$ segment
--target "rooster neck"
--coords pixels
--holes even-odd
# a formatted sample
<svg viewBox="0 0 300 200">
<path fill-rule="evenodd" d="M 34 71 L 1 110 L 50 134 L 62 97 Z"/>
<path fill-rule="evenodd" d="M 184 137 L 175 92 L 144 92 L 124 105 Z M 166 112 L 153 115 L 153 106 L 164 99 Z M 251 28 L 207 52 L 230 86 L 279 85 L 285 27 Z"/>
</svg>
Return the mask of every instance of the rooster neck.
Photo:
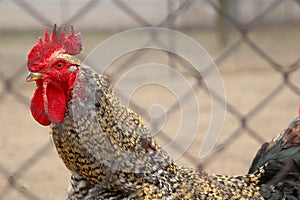
<svg viewBox="0 0 300 200">
<path fill-rule="evenodd" d="M 176 166 L 166 152 L 153 141 L 147 128 L 138 115 L 126 107 L 113 92 L 111 85 L 105 76 L 96 73 L 86 66 L 80 66 L 79 68 L 77 81 L 71 93 L 71 98 L 68 103 L 65 118 L 60 124 L 54 124 L 51 131 L 54 142 L 58 152 L 68 169 L 74 173 L 80 174 L 85 178 L 93 183 L 110 185 L 119 184 L 120 176 L 126 176 L 128 183 L 123 183 L 117 187 L 127 187 L 139 186 L 137 182 L 145 180 L 137 177 L 143 175 L 147 181 L 157 181 L 156 173 L 162 172 L 171 176 L 175 176 L 177 170 Z"/>
<path fill-rule="evenodd" d="M 83 65 L 78 67 L 77 79 L 76 83 L 70 92 L 70 98 L 67 104 L 64 120 L 60 123 L 53 123 L 50 132 L 58 153 L 69 170 L 73 173 L 80 173 L 90 177 L 90 181 L 99 182 L 104 178 L 104 171 L 100 168 L 107 169 L 101 162 L 102 156 L 100 154 L 96 156 L 98 160 L 92 158 L 94 149 L 90 149 L 89 144 L 91 142 L 96 142 L 107 140 L 106 136 L 101 133 L 101 129 L 99 129 L 99 125 L 95 108 L 96 100 L 96 91 L 103 87 L 100 82 L 101 76 L 90 69 L 89 67 Z M 92 179 L 92 177 L 87 174 L 92 171 L 91 166 L 98 168 L 97 172 Z M 98 148 L 99 148 L 98 152 L 100 153 L 102 147 L 103 148 L 101 143 L 99 143 Z M 92 137 L 98 137 L 95 139 Z M 94 146 L 98 146 L 95 143 Z"/>
</svg>

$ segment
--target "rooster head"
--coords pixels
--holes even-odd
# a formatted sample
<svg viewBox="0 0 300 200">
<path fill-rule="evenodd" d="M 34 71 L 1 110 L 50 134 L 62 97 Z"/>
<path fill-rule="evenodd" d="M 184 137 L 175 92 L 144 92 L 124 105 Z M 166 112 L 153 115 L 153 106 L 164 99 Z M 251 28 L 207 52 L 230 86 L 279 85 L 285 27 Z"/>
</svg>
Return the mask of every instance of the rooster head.
<svg viewBox="0 0 300 200">
<path fill-rule="evenodd" d="M 60 123 L 64 118 L 68 100 L 70 99 L 70 93 L 76 82 L 78 73 L 78 67 L 83 63 L 73 55 L 79 54 L 82 49 L 80 34 L 75 34 L 72 25 L 71 30 L 69 35 L 66 35 L 65 26 L 63 26 L 59 34 L 57 32 L 56 25 L 54 25 L 51 37 L 47 28 L 45 29 L 44 40 L 40 37 L 29 53 L 28 56 L 28 70 L 30 71 L 26 79 L 27 82 L 36 81 L 36 89 L 32 98 L 30 108 L 33 116 L 41 125 L 48 126 L 53 122 L 56 123 Z"/>
</svg>

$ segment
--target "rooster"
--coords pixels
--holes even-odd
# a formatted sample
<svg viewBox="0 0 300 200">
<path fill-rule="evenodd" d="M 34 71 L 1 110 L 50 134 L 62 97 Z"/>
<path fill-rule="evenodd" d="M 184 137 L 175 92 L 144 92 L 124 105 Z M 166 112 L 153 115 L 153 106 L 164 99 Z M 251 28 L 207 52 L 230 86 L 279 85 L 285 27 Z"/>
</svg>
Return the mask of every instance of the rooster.
<svg viewBox="0 0 300 200">
<path fill-rule="evenodd" d="M 68 200 L 83 199 L 95 200 L 102 199 L 219 199 L 300 199 L 300 117 L 290 124 L 290 126 L 269 143 L 265 143 L 258 152 L 247 175 L 241 176 L 230 176 L 211 174 L 191 168 L 176 165 L 166 151 L 154 141 L 140 116 L 125 105 L 115 94 L 112 86 L 106 76 L 95 72 L 75 56 L 81 52 L 82 48 L 80 34 L 75 34 L 72 26 L 68 36 L 64 26 L 58 34 L 55 24 L 51 35 L 45 28 L 44 41 L 41 37 L 28 54 L 28 65 L 29 73 L 25 81 L 29 82 L 36 81 L 36 88 L 31 101 L 30 110 L 35 120 L 42 125 L 50 127 L 50 133 L 58 153 L 65 165 L 72 173 L 67 195 Z"/>
</svg>

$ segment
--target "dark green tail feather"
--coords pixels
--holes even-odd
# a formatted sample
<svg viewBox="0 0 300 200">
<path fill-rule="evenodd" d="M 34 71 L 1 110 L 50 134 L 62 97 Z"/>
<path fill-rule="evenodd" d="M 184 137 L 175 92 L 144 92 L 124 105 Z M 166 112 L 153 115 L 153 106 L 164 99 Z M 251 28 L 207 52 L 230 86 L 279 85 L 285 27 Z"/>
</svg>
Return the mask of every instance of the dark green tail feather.
<svg viewBox="0 0 300 200">
<path fill-rule="evenodd" d="M 274 200 L 279 199 L 300 199 L 300 144 L 298 143 L 288 148 L 285 148 L 283 142 L 283 138 L 285 138 L 285 134 L 289 134 L 300 135 L 300 131 L 297 129 L 300 125 L 300 119 L 298 116 L 291 124 L 290 122 L 289 128 L 284 131 L 282 137 L 278 138 L 280 139 L 271 144 L 272 146 L 270 147 L 269 143 L 264 143 L 259 150 L 256 155 L 252 163 L 248 173 L 253 173 L 261 167 L 265 165 L 264 169 L 265 171 L 260 180 L 261 188 L 261 193 L 265 199 L 270 199 Z"/>
</svg>

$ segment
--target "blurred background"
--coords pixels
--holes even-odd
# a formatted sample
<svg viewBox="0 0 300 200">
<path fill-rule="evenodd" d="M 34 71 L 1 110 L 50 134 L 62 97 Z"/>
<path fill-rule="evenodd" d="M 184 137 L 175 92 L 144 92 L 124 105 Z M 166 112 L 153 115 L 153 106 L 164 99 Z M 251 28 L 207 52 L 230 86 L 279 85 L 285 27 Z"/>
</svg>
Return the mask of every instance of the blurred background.
<svg viewBox="0 0 300 200">
<path fill-rule="evenodd" d="M 188 62 L 176 55 L 166 52 L 154 50 L 132 52 L 114 61 L 107 72 L 114 84 L 122 74 L 139 65 L 153 62 L 167 65 L 185 77 L 192 86 L 191 92 L 197 96 L 200 113 L 191 113 L 191 116 L 200 116 L 197 133 L 192 144 L 176 162 L 181 165 L 204 169 L 210 172 L 228 174 L 241 174 L 246 173 L 256 152 L 262 143 L 270 140 L 283 129 L 297 116 L 300 102 L 300 71 L 300 0 L 294 0 L 167 0 L 163 1 L 159 0 L 91 0 L 87 1 L 73 0 L 54 0 L 50 1 L 26 0 L 0 0 L 0 124 L 0 199 L 27 199 L 32 200 L 47 199 L 55 200 L 64 199 L 70 175 L 58 156 L 48 133 L 49 127 L 43 127 L 33 120 L 29 110 L 30 100 L 36 84 L 24 83 L 27 72 L 27 54 L 39 36 L 43 35 L 44 27 L 51 27 L 55 23 L 59 26 L 72 24 L 82 34 L 84 50 L 79 57 L 84 59 L 94 47 L 114 34 L 133 28 L 154 26 L 173 29 L 187 35 L 204 47 L 216 64 L 222 76 L 226 93 L 226 100 L 221 99 L 219 103 L 226 103 L 226 116 L 221 136 L 211 152 L 203 158 L 199 158 L 199 150 L 210 124 L 211 110 L 211 98 L 207 91 L 203 75 L 195 72 Z M 156 136 L 159 143 L 164 145 L 171 141 L 179 125 L 182 106 L 189 106 L 190 93 L 185 94 L 183 98 L 178 97 L 166 88 L 155 86 L 142 87 L 132 95 L 130 105 L 143 116 L 152 129 L 159 130 Z M 155 128 L 154 117 L 156 110 L 151 108 L 155 104 L 163 105 L 167 118 Z M 160 78 L 177 83 L 172 70 Z M 129 84 L 137 84 L 140 77 L 130 80 Z M 170 42 L 175 51 L 178 47 L 171 37 Z M 157 112 L 162 112 L 160 107 Z"/>
</svg>

